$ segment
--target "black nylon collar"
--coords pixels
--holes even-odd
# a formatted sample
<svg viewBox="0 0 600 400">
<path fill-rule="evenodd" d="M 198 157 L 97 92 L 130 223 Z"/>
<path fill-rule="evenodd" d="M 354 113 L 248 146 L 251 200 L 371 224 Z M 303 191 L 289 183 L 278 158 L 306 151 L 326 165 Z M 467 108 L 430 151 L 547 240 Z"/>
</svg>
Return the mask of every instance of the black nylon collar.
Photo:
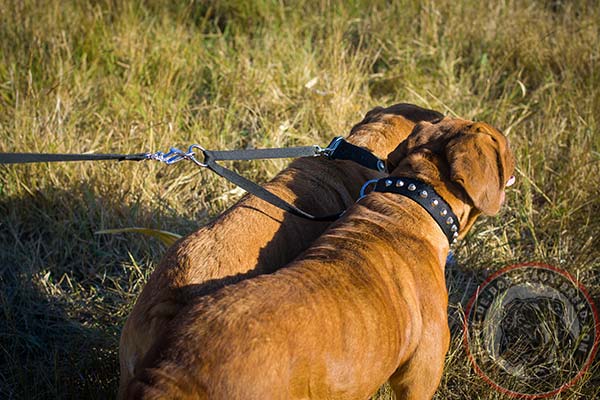
<svg viewBox="0 0 600 400">
<path fill-rule="evenodd" d="M 375 184 L 372 191 L 379 192 L 400 194 L 413 200 L 423 207 L 433 218 L 441 228 L 451 245 L 457 242 L 458 233 L 460 228 L 458 219 L 446 201 L 440 196 L 435 191 L 431 186 L 417 179 L 400 177 L 388 177 L 383 179 L 369 181 L 363 187 L 360 193 L 362 197 L 369 185 Z"/>
<path fill-rule="evenodd" d="M 385 171 L 385 163 L 372 153 L 365 149 L 347 142 L 343 137 L 335 137 L 325 150 L 325 155 L 332 160 L 351 160 L 365 167 L 376 171 L 383 172 Z"/>
</svg>

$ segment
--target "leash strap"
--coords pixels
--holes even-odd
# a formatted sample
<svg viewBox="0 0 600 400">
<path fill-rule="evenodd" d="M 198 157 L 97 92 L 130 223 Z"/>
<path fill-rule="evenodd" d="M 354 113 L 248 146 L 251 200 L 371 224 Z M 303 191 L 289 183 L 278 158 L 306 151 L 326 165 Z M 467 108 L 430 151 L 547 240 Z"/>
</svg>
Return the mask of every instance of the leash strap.
<svg viewBox="0 0 600 400">
<path fill-rule="evenodd" d="M 376 180 L 367 181 L 361 190 L 360 196 L 364 196 L 366 191 L 370 185 L 374 184 L 373 192 L 396 193 L 409 198 L 416 202 L 426 210 L 439 225 L 451 245 L 456 243 L 459 230 L 459 220 L 452 210 L 448 203 L 440 196 L 435 191 L 433 187 L 419 180 L 411 178 L 395 177 L 389 177 Z"/>
<path fill-rule="evenodd" d="M 248 192 L 277 207 L 294 215 L 313 221 L 333 221 L 339 218 L 344 211 L 330 215 L 320 216 L 315 216 L 296 207 L 255 183 L 243 177 L 235 172 L 220 165 L 215 161 L 291 158 L 322 155 L 332 160 L 350 160 L 370 169 L 382 172 L 386 169 L 384 162 L 367 150 L 349 143 L 342 137 L 337 137 L 324 149 L 318 146 L 307 146 L 284 148 L 233 150 L 213 151 L 207 150 L 198 145 L 193 145 L 189 147 L 187 152 L 172 147 L 167 153 L 160 152 L 131 154 L 59 154 L 37 153 L 0 153 L 0 164 L 12 164 L 46 162 L 117 160 L 126 161 L 156 160 L 170 165 L 185 159 L 193 161 L 196 165 L 207 168 Z M 195 156 L 196 149 L 201 151 L 204 156 L 204 162 L 199 161 Z"/>
<path fill-rule="evenodd" d="M 212 152 L 206 151 L 204 163 L 206 167 L 218 175 L 224 178 L 248 192 L 263 200 L 277 207 L 294 215 L 313 221 L 333 221 L 339 218 L 343 212 L 322 216 L 315 216 L 300 209 L 290 204 L 271 192 L 259 185 L 247 179 L 233 171 L 222 166 L 216 163 L 216 159 L 212 157 Z"/>
<path fill-rule="evenodd" d="M 292 158 L 323 155 L 332 160 L 351 160 L 367 168 L 383 172 L 385 168 L 385 163 L 367 150 L 349 143 L 342 137 L 337 137 L 324 149 L 318 146 L 305 146 L 285 148 L 255 149 L 211 151 L 211 155 L 214 160 L 244 160 Z M 172 147 L 168 153 L 157 152 L 153 153 L 121 154 L 64 154 L 42 153 L 0 153 L 0 164 L 13 164 L 47 162 L 93 161 L 107 160 L 128 161 L 140 161 L 152 159 L 171 164 L 186 158 L 182 154 L 188 154 L 194 149 L 200 149 L 203 153 L 208 151 L 198 145 L 192 145 L 187 153 Z"/>
<path fill-rule="evenodd" d="M 38 153 L 0 153 L 0 164 L 15 164 L 26 163 L 49 162 L 89 161 L 110 160 L 127 161 L 140 161 L 148 159 L 147 153 L 131 154 L 60 154 Z"/>
<path fill-rule="evenodd" d="M 349 160 L 357 163 L 367 168 L 382 172 L 385 168 L 385 163 L 369 151 L 348 142 L 342 137 L 336 137 L 324 150 L 317 146 L 310 146 L 279 149 L 261 149 L 243 150 L 209 151 L 196 146 L 202 150 L 205 158 L 203 163 L 193 160 L 197 165 L 207 167 L 212 171 L 248 192 L 277 207 L 294 215 L 313 221 L 336 221 L 345 211 L 323 216 L 316 216 L 306 212 L 290 204 L 261 186 L 216 163 L 220 160 L 246 160 L 280 158 L 290 158 L 323 155 L 332 160 Z M 188 153 L 192 150 L 193 145 Z"/>
<path fill-rule="evenodd" d="M 236 150 L 212 151 L 205 150 L 205 154 L 209 151 L 213 160 L 246 160 L 267 159 L 290 158 L 294 158 L 310 156 L 319 156 L 323 151 L 320 147 L 315 145 L 316 146 L 309 146 L 285 148 L 254 149 Z"/>
</svg>

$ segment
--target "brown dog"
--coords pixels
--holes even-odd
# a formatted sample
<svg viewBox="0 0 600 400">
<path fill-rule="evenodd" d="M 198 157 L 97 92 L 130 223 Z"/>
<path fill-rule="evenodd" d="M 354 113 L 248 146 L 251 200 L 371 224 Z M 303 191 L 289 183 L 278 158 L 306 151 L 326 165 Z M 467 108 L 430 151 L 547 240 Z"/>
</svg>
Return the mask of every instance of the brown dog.
<svg viewBox="0 0 600 400">
<path fill-rule="evenodd" d="M 120 397 L 147 351 L 160 337 L 167 324 L 191 300 L 211 292 L 227 284 L 275 270 L 291 261 L 323 232 L 330 223 L 308 221 L 288 214 L 252 196 L 247 196 L 235 206 L 211 223 L 183 239 L 170 248 L 165 257 L 149 279 L 123 329 L 120 345 L 120 364 L 121 370 Z M 345 209 L 357 198 L 360 187 L 367 180 L 382 175 L 351 162 L 326 160 L 319 158 L 303 158 L 294 162 L 265 187 L 287 201 L 315 215 L 326 215 Z M 380 107 L 369 112 L 363 120 L 352 129 L 347 141 L 370 150 L 384 159 L 410 133 L 416 122 L 437 120 L 443 116 L 439 113 L 408 104 L 398 104 L 385 109 Z"/>
<path fill-rule="evenodd" d="M 150 350 L 127 390 L 127 398 L 147 399 L 367 399 L 388 379 L 398 399 L 431 399 L 439 383 L 449 342 L 444 264 L 449 250 L 449 239 L 429 213 L 412 199 L 396 193 L 371 192 L 358 202 L 296 261 L 274 273 L 242 281 L 191 302 L 169 323 L 166 334 Z M 448 204 L 458 221 L 462 238 L 480 213 L 491 214 L 497 213 L 504 198 L 504 188 L 514 168 L 514 161 L 504 135 L 486 124 L 447 118 L 437 123 L 421 123 L 388 159 L 392 176 L 417 179 L 429 185 Z M 389 180 L 399 186 L 400 179 Z"/>
</svg>

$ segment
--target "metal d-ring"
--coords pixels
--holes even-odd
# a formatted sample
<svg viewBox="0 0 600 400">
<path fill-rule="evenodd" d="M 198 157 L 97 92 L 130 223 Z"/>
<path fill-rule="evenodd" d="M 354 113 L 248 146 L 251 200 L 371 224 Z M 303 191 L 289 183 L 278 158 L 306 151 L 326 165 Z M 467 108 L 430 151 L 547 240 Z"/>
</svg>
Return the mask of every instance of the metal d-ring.
<svg viewBox="0 0 600 400">
<path fill-rule="evenodd" d="M 186 155 L 186 158 L 190 159 L 192 161 L 197 165 L 201 167 L 206 167 L 209 165 L 206 161 L 207 157 L 207 150 L 201 146 L 197 144 L 192 144 L 194 145 L 189 146 L 188 151 Z M 199 149 L 202 153 L 204 157 L 204 162 L 199 161 L 194 157 L 195 153 L 194 154 L 194 149 Z"/>
<path fill-rule="evenodd" d="M 360 191 L 358 200 L 357 201 L 361 199 L 366 196 L 367 193 L 365 193 L 366 189 L 372 184 L 376 184 L 378 181 L 378 179 L 371 179 L 373 180 L 368 180 L 362 187 Z"/>
</svg>

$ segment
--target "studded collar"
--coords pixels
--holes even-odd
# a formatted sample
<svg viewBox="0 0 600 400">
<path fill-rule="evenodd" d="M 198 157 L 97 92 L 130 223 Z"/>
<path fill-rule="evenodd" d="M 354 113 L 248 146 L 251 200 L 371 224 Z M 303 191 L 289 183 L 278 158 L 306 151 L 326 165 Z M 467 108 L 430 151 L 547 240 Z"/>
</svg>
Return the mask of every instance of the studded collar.
<svg viewBox="0 0 600 400">
<path fill-rule="evenodd" d="M 446 201 L 440 196 L 435 191 L 431 186 L 417 179 L 400 177 L 389 177 L 376 180 L 371 180 L 365 183 L 360 192 L 360 197 L 364 196 L 366 191 L 370 185 L 374 185 L 372 191 L 379 192 L 396 193 L 409 198 L 421 205 L 433 218 L 438 224 L 446 236 L 450 244 L 456 244 L 459 230 L 459 221 Z"/>
</svg>

